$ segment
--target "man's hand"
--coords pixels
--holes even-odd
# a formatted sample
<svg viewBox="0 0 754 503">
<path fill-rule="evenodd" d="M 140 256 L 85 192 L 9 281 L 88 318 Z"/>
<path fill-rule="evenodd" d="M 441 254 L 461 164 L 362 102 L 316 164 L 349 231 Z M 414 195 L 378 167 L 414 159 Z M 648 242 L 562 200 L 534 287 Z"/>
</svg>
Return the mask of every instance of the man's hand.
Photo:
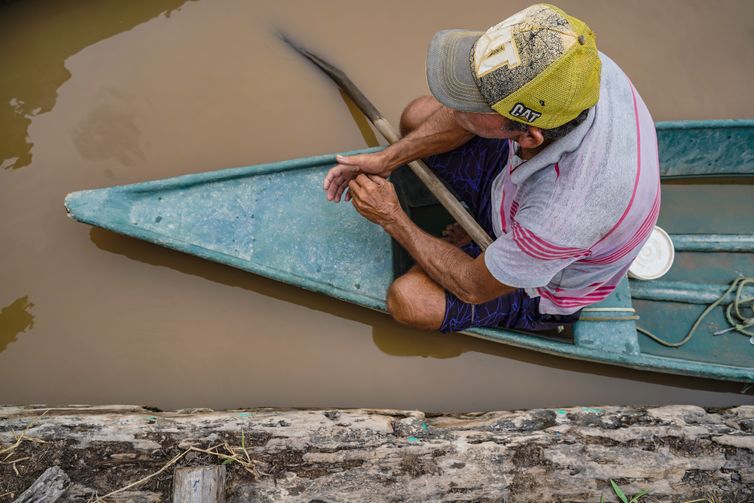
<svg viewBox="0 0 754 503">
<path fill-rule="evenodd" d="M 386 178 L 391 172 L 381 151 L 376 153 L 356 155 L 352 156 L 337 156 L 336 159 L 339 164 L 330 169 L 325 178 L 323 184 L 323 188 L 327 193 L 327 197 L 329 201 L 339 202 L 344 191 L 349 186 L 349 182 L 362 173 L 374 175 Z M 351 198 L 350 193 L 347 193 L 345 199 L 348 202 Z"/>
<path fill-rule="evenodd" d="M 393 184 L 379 176 L 359 174 L 356 178 L 350 181 L 348 185 L 354 206 L 359 213 L 369 220 L 383 227 L 395 222 L 397 218 L 402 212 Z"/>
</svg>

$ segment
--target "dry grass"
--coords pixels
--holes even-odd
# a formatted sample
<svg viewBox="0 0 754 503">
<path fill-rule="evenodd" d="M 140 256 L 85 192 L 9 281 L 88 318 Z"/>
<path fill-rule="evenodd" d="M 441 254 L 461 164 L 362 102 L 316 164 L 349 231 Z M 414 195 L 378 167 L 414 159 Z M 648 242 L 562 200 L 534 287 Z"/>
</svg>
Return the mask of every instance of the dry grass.
<svg viewBox="0 0 754 503">
<path fill-rule="evenodd" d="M 222 459 L 224 464 L 237 463 L 256 480 L 262 476 L 270 476 L 259 470 L 256 466 L 262 462 L 252 459 L 247 449 L 245 439 L 245 435 L 242 430 L 241 439 L 241 446 L 231 446 L 227 441 L 206 449 L 194 447 L 190 447 L 174 457 L 158 470 L 149 475 L 100 497 L 96 496 L 90 499 L 90 503 L 106 503 L 107 498 L 117 494 L 134 488 L 145 483 L 163 472 L 180 461 L 185 456 L 191 452 L 196 452 L 216 457 Z"/>
<path fill-rule="evenodd" d="M 101 496 L 95 496 L 88 500 L 92 503 L 106 502 L 107 498 L 139 486 L 147 482 L 177 463 L 190 452 L 195 452 L 220 458 L 224 464 L 236 463 L 240 466 L 255 479 L 269 475 L 259 470 L 257 465 L 263 464 L 259 461 L 253 460 L 247 449 L 244 431 L 241 431 L 241 446 L 231 446 L 227 441 L 217 445 L 204 449 L 196 447 L 190 447 L 172 458 L 158 470 L 149 475 L 118 489 Z M 33 419 L 20 434 L 13 431 L 15 439 L 14 443 L 6 447 L 0 448 L 0 465 L 11 465 L 16 476 L 20 476 L 16 463 L 31 460 L 32 456 L 13 457 L 17 448 L 25 442 L 48 443 L 41 439 L 29 436 L 28 431 L 49 411 L 47 410 Z M 0 493 L 0 497 L 13 496 L 13 492 Z"/>
<path fill-rule="evenodd" d="M 16 465 L 19 462 L 30 460 L 30 456 L 12 459 L 15 450 L 25 441 L 37 443 L 46 443 L 45 441 L 38 438 L 28 436 L 27 433 L 30 428 L 37 422 L 39 418 L 43 417 L 50 410 L 46 410 L 41 414 L 33 419 L 19 435 L 14 431 L 15 442 L 7 447 L 0 449 L 0 465 L 11 465 L 16 476 L 21 476 Z M 0 495 L 0 497 L 5 496 L 12 493 L 7 493 Z"/>
</svg>

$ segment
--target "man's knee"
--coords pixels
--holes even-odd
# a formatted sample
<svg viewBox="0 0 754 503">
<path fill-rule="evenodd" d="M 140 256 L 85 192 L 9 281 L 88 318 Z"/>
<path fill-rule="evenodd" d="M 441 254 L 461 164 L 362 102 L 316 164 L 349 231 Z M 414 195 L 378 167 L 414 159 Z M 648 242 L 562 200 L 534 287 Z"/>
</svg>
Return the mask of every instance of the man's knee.
<svg viewBox="0 0 754 503">
<path fill-rule="evenodd" d="M 405 108 L 402 113 L 400 121 L 400 132 L 403 137 L 415 129 L 431 115 L 442 106 L 433 96 L 422 96 L 410 102 Z"/>
<path fill-rule="evenodd" d="M 393 282 L 388 290 L 387 299 L 387 305 L 388 311 L 397 322 L 415 328 L 433 330 L 440 328 L 444 319 L 445 303 L 444 291 L 429 278 L 423 277 L 423 273 L 408 273 Z"/>
</svg>

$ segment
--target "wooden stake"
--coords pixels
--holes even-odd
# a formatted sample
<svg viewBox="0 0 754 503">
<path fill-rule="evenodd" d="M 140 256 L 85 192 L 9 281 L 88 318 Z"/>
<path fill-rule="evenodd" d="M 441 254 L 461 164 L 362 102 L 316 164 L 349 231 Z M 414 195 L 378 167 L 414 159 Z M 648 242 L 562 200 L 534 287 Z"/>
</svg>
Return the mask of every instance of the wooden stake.
<svg viewBox="0 0 754 503">
<path fill-rule="evenodd" d="M 212 466 L 176 468 L 173 483 L 173 503 L 225 503 L 225 483 L 226 467 L 222 464 Z"/>
</svg>

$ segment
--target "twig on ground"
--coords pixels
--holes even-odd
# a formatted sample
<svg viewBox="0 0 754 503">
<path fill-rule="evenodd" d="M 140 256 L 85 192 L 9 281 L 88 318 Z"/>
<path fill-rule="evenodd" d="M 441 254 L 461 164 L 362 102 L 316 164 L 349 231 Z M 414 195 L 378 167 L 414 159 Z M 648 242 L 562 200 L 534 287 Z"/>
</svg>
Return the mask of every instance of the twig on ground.
<svg viewBox="0 0 754 503">
<path fill-rule="evenodd" d="M 14 430 L 13 434 L 16 438 L 15 443 L 6 448 L 0 450 L 0 455 L 8 453 L 3 461 L 7 460 L 8 458 L 12 456 L 14 450 L 22 443 L 25 438 L 25 434 L 26 430 L 19 435 L 18 436 Z M 30 424 L 26 429 L 28 430 Z"/>
<path fill-rule="evenodd" d="M 10 464 L 17 477 L 21 476 L 16 463 L 32 459 L 32 456 L 28 456 L 20 458 L 9 460 L 14 454 L 14 451 L 25 441 L 29 441 L 39 443 L 47 443 L 44 440 L 27 436 L 26 434 L 39 418 L 43 417 L 50 410 L 48 409 L 41 414 L 32 419 L 22 432 L 18 434 L 13 430 L 13 434 L 16 440 L 13 444 L 0 450 L 0 455 L 5 455 L 0 464 Z M 11 493 L 6 493 L 2 496 L 6 494 L 13 494 Z"/>
<path fill-rule="evenodd" d="M 252 461 L 246 448 L 245 443 L 245 435 L 243 429 L 241 432 L 241 439 L 242 441 L 241 446 L 243 451 L 246 456 L 248 463 L 251 465 Z"/>
<path fill-rule="evenodd" d="M 269 475 L 256 469 L 256 464 L 261 464 L 261 462 L 256 460 L 252 460 L 245 446 L 245 440 L 242 435 L 242 447 L 232 447 L 226 442 L 211 447 L 207 449 L 203 449 L 196 447 L 190 447 L 174 457 L 158 470 L 151 474 L 127 485 L 104 495 L 95 497 L 92 501 L 94 503 L 104 503 L 107 498 L 140 485 L 150 480 L 178 462 L 189 452 L 196 452 L 221 458 L 226 462 L 237 462 L 249 473 L 258 479 L 262 475 Z M 216 451 L 222 446 L 228 454 Z M 242 457 L 241 453 L 245 454 L 246 460 Z"/>
<path fill-rule="evenodd" d="M 46 443 L 45 441 L 40 439 L 28 437 L 26 436 L 26 432 L 31 428 L 38 419 L 42 417 L 49 412 L 49 408 L 43 412 L 43 413 L 35 417 L 25 428 L 19 436 L 14 430 L 13 434 L 16 439 L 15 443 L 7 447 L 0 450 L 0 455 L 7 454 L 3 460 L 5 461 L 10 458 L 16 448 L 20 446 L 23 441 L 26 440 L 32 441 L 40 443 Z"/>
<path fill-rule="evenodd" d="M 1 461 L 0 464 L 14 464 L 23 461 L 31 459 L 31 456 L 27 456 L 27 457 L 20 458 L 8 461 Z"/>
<path fill-rule="evenodd" d="M 184 457 L 192 449 L 188 449 L 174 457 L 159 470 L 141 479 L 116 490 L 110 492 L 101 497 L 98 497 L 93 501 L 98 502 L 103 502 L 105 497 L 106 498 L 137 486 L 151 479 L 161 473 Z"/>
</svg>

